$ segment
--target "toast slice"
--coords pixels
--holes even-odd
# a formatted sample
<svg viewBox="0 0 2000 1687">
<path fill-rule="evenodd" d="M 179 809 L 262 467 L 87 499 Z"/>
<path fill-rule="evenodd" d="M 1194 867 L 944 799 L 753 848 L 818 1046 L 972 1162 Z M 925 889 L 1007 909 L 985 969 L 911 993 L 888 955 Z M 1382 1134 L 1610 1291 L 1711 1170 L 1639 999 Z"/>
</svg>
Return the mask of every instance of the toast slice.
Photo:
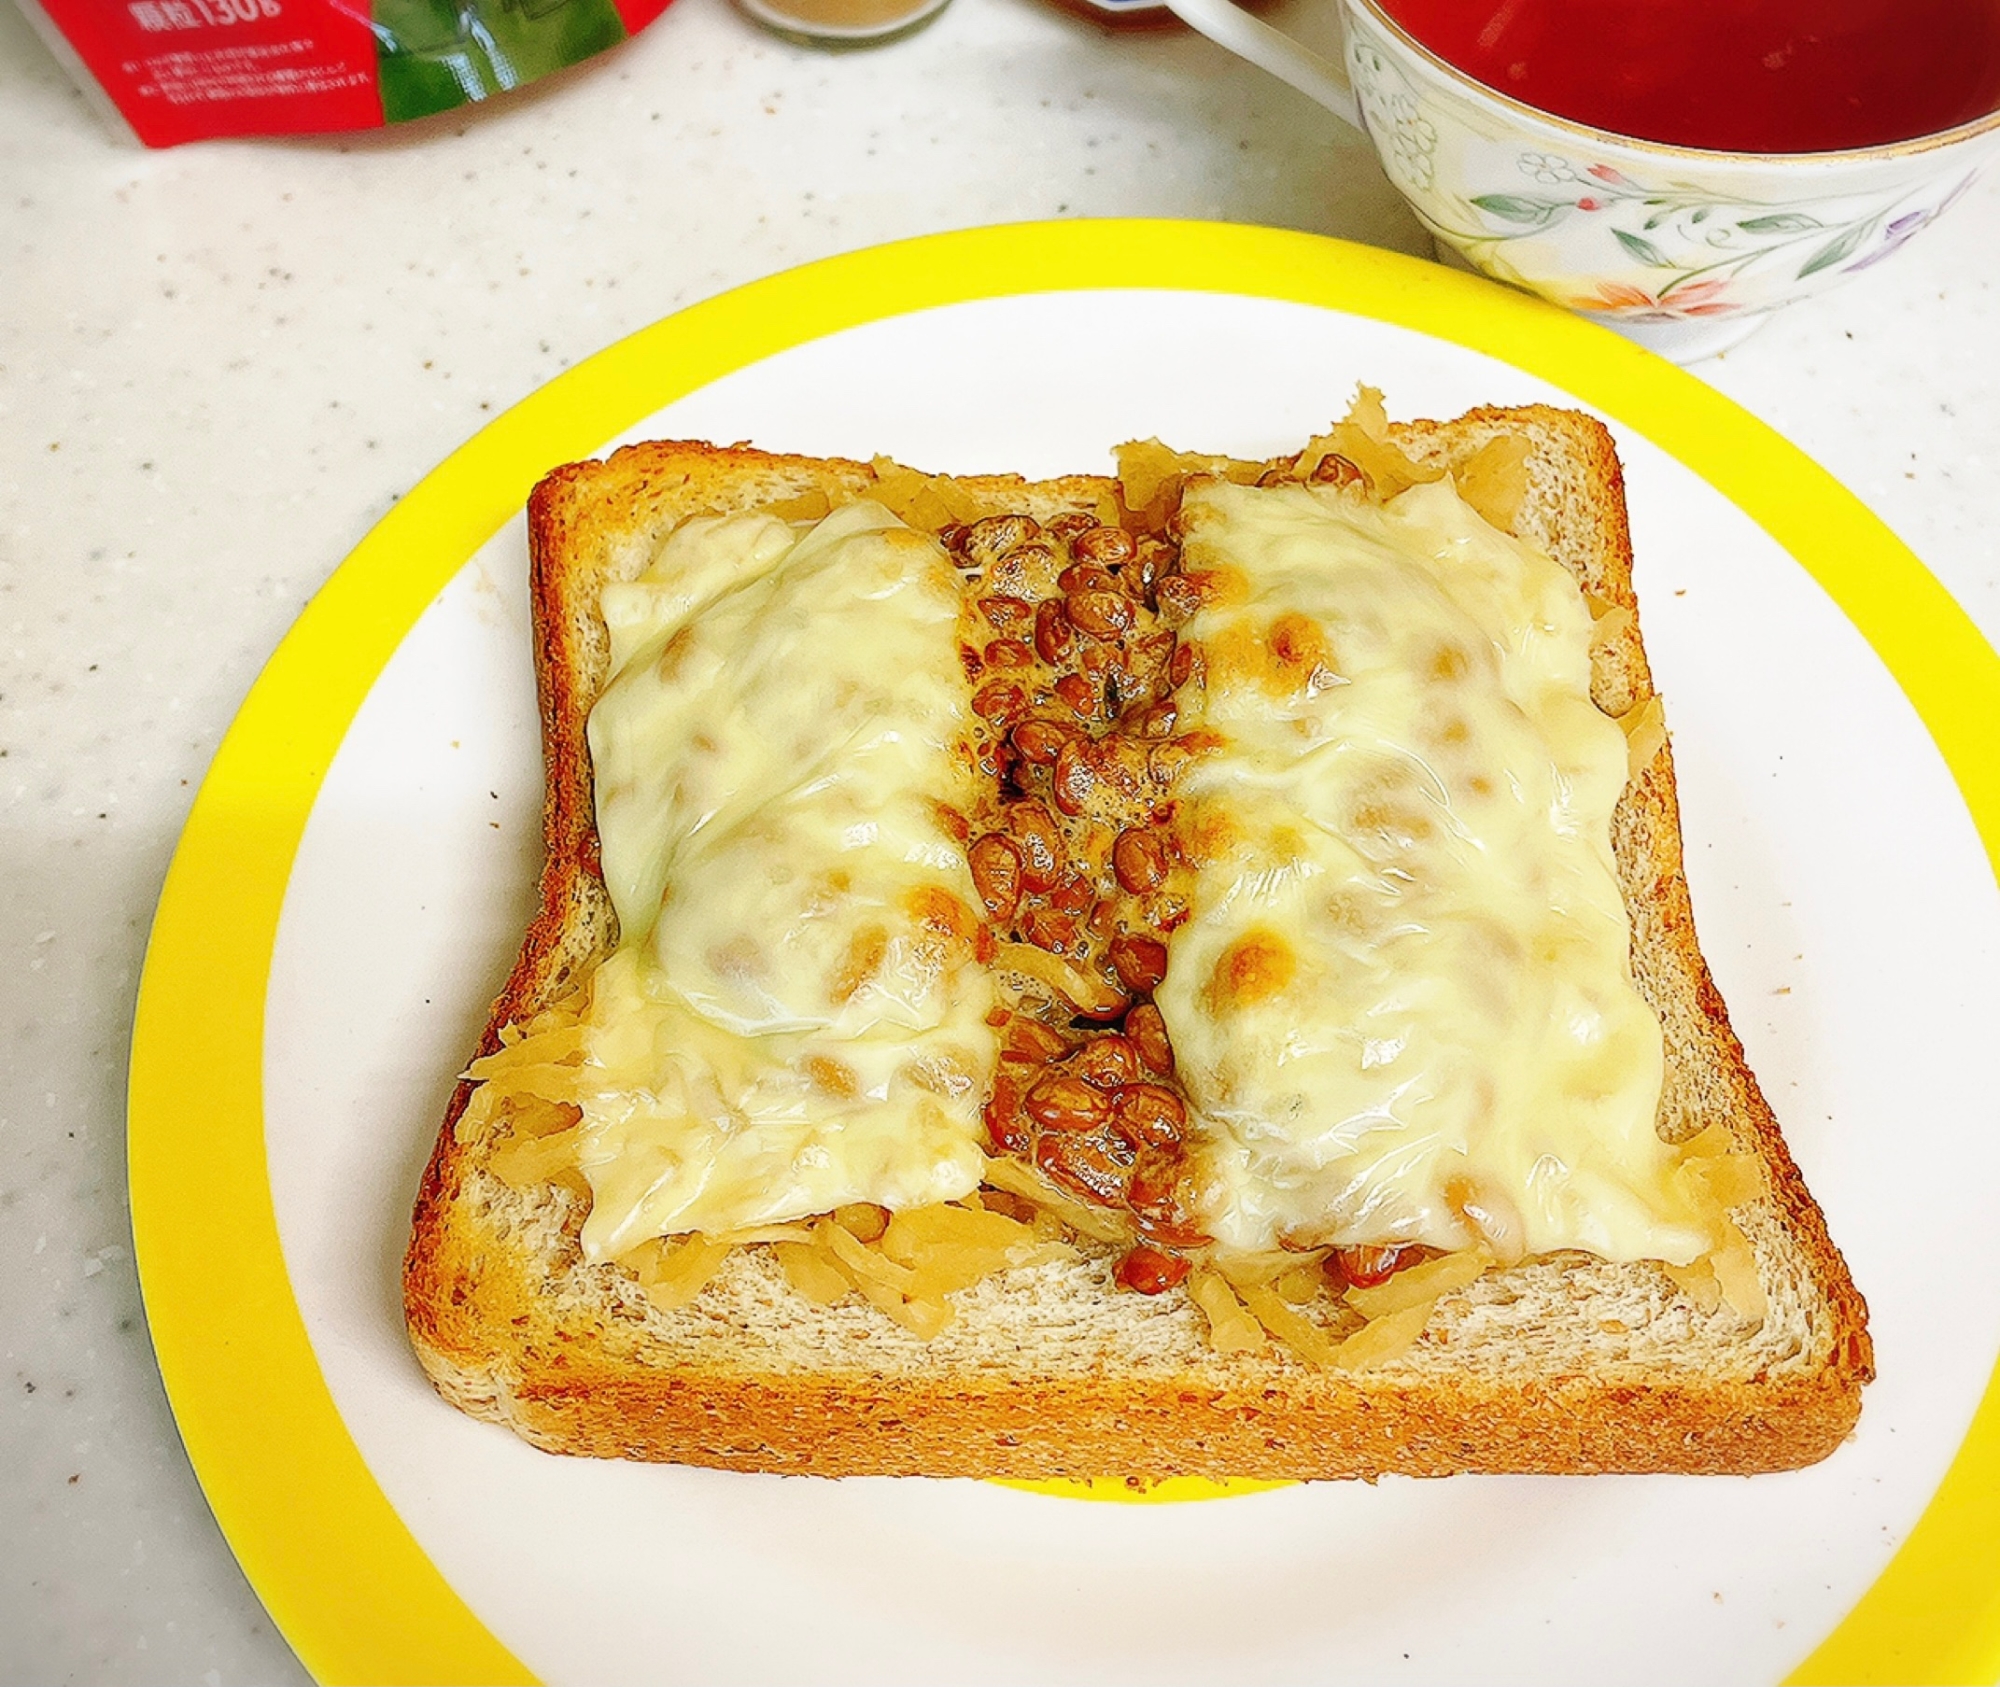
<svg viewBox="0 0 2000 1687">
<path fill-rule="evenodd" d="M 1657 1128 L 1672 1143 L 1717 1127 L 1761 1168 L 1755 1195 L 1730 1213 L 1755 1260 L 1752 1288 L 1723 1299 L 1649 1261 L 1619 1265 L 1572 1251 L 1498 1267 L 1438 1298 L 1412 1345 L 1367 1369 L 1309 1363 L 1279 1340 L 1221 1352 L 1187 1287 L 1136 1295 L 1116 1284 L 1117 1250 L 1079 1234 L 1061 1256 L 997 1272 L 952 1295 L 956 1317 L 928 1340 L 855 1296 L 824 1306 L 797 1293 L 770 1246 L 737 1246 L 691 1304 L 665 1308 L 627 1268 L 586 1260 L 577 1239 L 590 1196 L 576 1179 L 522 1185 L 494 1174 L 504 1123 L 466 1124 L 474 1083 L 457 1087 L 422 1182 L 403 1279 L 408 1331 L 442 1397 L 551 1451 L 819 1475 L 1317 1478 L 1463 1472 L 1750 1472 L 1803 1466 L 1831 1453 L 1853 1426 L 1873 1363 L 1864 1307 L 1756 1084 L 1698 949 L 1683 868 L 1672 764 L 1639 636 L 1620 469 L 1607 431 L 1583 415 L 1536 406 L 1392 428 L 1391 439 L 1416 462 L 1463 472 L 1493 439 L 1525 440 L 1526 489 L 1512 527 L 1571 573 L 1602 612 L 1590 689 L 1605 714 L 1655 723 L 1613 820 L 1613 852 L 1632 927 L 1632 974 L 1663 1028 L 1668 1063 Z M 541 905 L 478 1050 L 573 991 L 617 944 L 618 924 L 599 871 L 585 720 L 610 668 L 600 588 L 638 575 L 682 517 L 774 507 L 793 516 L 888 492 L 937 525 L 1017 512 L 1047 524 L 1073 512 L 1116 517 L 1118 483 L 1088 476 L 1032 484 L 1009 476 L 922 484 L 905 469 L 659 442 L 557 470 L 534 491 L 530 527 L 547 787 Z M 1353 1330 L 1353 1312 L 1306 1308 L 1335 1339 Z"/>
</svg>

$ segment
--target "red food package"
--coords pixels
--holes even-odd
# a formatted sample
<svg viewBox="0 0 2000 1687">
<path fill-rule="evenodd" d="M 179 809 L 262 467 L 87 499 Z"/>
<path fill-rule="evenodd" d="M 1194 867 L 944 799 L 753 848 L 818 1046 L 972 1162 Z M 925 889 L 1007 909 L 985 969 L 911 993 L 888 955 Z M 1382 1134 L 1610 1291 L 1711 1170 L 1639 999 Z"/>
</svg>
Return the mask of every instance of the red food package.
<svg viewBox="0 0 2000 1687">
<path fill-rule="evenodd" d="M 601 52 L 655 19 L 668 0 L 38 0 L 20 0 L 32 20 L 60 39 L 146 145 L 160 147 L 212 137 L 291 134 L 375 127 L 420 117 L 499 93 Z"/>
</svg>

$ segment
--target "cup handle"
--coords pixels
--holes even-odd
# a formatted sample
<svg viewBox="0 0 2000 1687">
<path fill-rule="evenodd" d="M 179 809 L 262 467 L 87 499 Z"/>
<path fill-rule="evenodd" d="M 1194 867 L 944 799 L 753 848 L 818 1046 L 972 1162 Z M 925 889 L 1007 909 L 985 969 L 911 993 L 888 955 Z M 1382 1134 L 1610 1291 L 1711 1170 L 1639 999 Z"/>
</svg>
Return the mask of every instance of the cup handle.
<svg viewBox="0 0 2000 1687">
<path fill-rule="evenodd" d="M 1358 103 L 1342 65 L 1304 46 L 1228 0 L 1165 0 L 1170 9 L 1187 24 L 1220 45 L 1304 93 L 1355 129 L 1364 129 Z"/>
</svg>

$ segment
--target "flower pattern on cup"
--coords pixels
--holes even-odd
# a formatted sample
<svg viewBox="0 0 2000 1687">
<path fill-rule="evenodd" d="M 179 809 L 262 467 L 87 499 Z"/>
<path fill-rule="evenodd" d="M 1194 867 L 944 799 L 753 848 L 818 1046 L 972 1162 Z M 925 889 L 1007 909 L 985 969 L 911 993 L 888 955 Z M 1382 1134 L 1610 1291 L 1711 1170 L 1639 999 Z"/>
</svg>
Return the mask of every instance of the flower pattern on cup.
<svg viewBox="0 0 2000 1687">
<path fill-rule="evenodd" d="M 1958 200 L 1972 185 L 1976 175 L 1967 174 L 1937 206 L 1905 213 L 1889 222 L 1883 231 L 1885 238 L 1880 247 L 1846 267 L 1846 273 L 1855 273 L 1868 268 L 1889 256 Z"/>
<path fill-rule="evenodd" d="M 1877 263 L 1943 212 L 1971 183 L 1969 174 L 1937 205 L 1902 209 L 1909 197 L 1854 214 L 1729 196 L 1681 181 L 1642 182 L 1608 164 L 1578 165 L 1543 151 L 1522 151 L 1516 160 L 1517 172 L 1548 192 L 1504 191 L 1473 194 L 1464 203 L 1479 214 L 1477 225 L 1439 229 L 1477 265 L 1490 255 L 1499 269 L 1514 270 L 1500 255 L 1509 244 L 1559 231 L 1578 219 L 1600 218 L 1627 265 L 1646 273 L 1644 286 L 1620 279 L 1601 280 L 1592 291 L 1563 297 L 1569 306 L 1643 321 L 1712 316 L 1755 307 L 1727 285 L 1752 270 L 1781 270 L 1790 282 L 1804 281 L 1823 271 L 1850 273 Z"/>
<path fill-rule="evenodd" d="M 1575 169 L 1566 159 L 1550 154 L 1531 151 L 1522 153 L 1518 162 L 1521 171 L 1543 185 L 1552 185 L 1577 179 Z"/>
<path fill-rule="evenodd" d="M 1424 112 L 1416 95 L 1373 49 L 1357 45 L 1355 84 L 1364 120 L 1386 168 L 1412 190 L 1423 192 L 1434 188 L 1439 130 Z"/>
<path fill-rule="evenodd" d="M 1440 146 L 1455 129 L 1449 109 L 1436 108 L 1417 91 L 1403 70 L 1379 45 L 1357 32 L 1349 34 L 1347 68 L 1364 130 L 1372 139 L 1383 167 L 1427 223 L 1425 206 L 1435 198 L 1450 193 L 1449 182 L 1440 187 Z M 1454 171 L 1448 165 L 1444 171 L 1448 178 Z"/>
<path fill-rule="evenodd" d="M 1718 279 L 1697 280 L 1676 291 L 1670 306 L 1663 299 L 1636 286 L 1614 281 L 1599 282 L 1594 292 L 1572 297 L 1564 301 L 1570 308 L 1601 314 L 1613 314 L 1630 321 L 1670 321 L 1684 318 L 1733 314 L 1741 306 L 1730 297 L 1727 283 Z"/>
<path fill-rule="evenodd" d="M 1438 142 L 1438 131 L 1421 113 L 1415 101 L 1407 95 L 1398 95 L 1389 102 L 1391 125 L 1391 143 L 1399 173 L 1419 188 L 1428 189 L 1435 183 L 1435 154 Z"/>
</svg>

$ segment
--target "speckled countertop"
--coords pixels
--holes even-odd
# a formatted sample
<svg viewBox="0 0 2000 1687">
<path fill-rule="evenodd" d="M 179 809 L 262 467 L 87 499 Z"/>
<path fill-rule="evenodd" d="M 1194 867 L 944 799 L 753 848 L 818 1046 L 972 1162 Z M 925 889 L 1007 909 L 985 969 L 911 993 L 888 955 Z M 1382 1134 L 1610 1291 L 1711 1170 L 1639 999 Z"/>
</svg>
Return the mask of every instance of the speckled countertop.
<svg viewBox="0 0 2000 1687">
<path fill-rule="evenodd" d="M 147 1342 L 124 1203 L 123 1091 L 129 1018 L 152 905 L 192 793 L 248 684 L 305 601 L 396 497 L 490 417 L 572 362 L 677 307 L 797 261 L 935 229 L 1035 217 L 1146 213 L 1282 224 L 1419 252 L 1425 241 L 1360 142 L 1303 100 L 1189 36 L 1111 37 L 1031 0 L 958 0 L 928 31 L 876 51 L 823 54 L 765 36 L 718 0 L 678 0 L 658 25 L 613 55 L 493 107 L 384 136 L 142 152 L 111 139 L 19 17 L 0 5 L 0 1542 L 0 1681 L 224 1682 L 304 1679 L 232 1562 L 181 1451 Z M 1702 374 L 1829 465 L 1905 537 L 1993 637 L 2000 629 L 2000 312 L 2000 179 L 1989 179 L 1933 233 L 1838 294 L 1794 310 Z"/>
</svg>

